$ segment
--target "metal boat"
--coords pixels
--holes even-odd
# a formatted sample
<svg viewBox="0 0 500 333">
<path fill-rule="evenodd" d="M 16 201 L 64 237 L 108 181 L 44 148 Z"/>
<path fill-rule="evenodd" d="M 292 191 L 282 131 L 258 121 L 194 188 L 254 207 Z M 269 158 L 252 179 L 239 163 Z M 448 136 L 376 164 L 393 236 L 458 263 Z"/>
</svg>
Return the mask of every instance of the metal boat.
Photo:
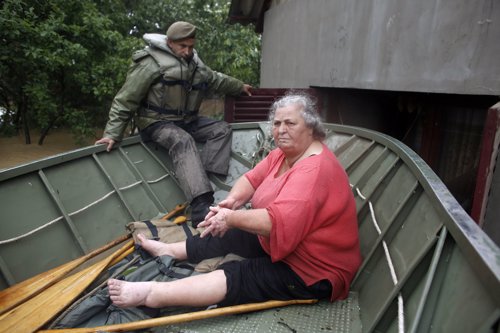
<svg viewBox="0 0 500 333">
<path fill-rule="evenodd" d="M 466 213 L 437 176 L 418 155 L 400 142 L 386 135 L 361 128 L 327 124 L 328 135 L 325 142 L 336 155 L 348 173 L 357 205 L 363 263 L 353 283 L 347 299 L 331 303 L 326 301 L 260 310 L 251 308 L 205 317 L 194 314 L 179 322 L 158 321 L 132 326 L 100 328 L 91 331 L 123 331 L 151 327 L 160 332 L 413 332 L 498 332 L 500 317 L 500 250 Z M 168 213 L 186 200 L 176 179 L 167 152 L 153 144 L 142 142 L 139 137 L 129 137 L 108 154 L 102 146 L 92 146 L 51 157 L 0 172 L 0 290 L 0 331 L 23 332 L 47 329 L 52 319 L 69 304 L 54 310 L 43 301 L 45 292 L 82 271 L 77 269 L 64 274 L 64 279 L 52 278 L 58 270 L 125 234 L 125 226 L 128 222 L 149 219 Z M 237 178 L 255 165 L 273 146 L 269 133 L 269 124 L 265 122 L 233 124 L 232 156 L 229 175 L 225 178 L 211 177 L 217 201 L 225 197 Z M 19 299 L 19 287 L 46 278 L 49 272 L 50 285 Z M 56 299 L 65 298 L 62 288 Z M 33 305 L 21 306 L 30 300 Z"/>
</svg>

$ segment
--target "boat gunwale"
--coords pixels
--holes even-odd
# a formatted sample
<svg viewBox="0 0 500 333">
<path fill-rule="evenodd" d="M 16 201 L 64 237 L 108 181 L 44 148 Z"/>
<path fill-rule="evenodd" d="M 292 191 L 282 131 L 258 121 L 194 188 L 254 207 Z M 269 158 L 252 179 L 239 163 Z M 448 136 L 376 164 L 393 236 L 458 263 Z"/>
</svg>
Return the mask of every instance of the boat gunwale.
<svg viewBox="0 0 500 333">
<path fill-rule="evenodd" d="M 500 303 L 500 290 L 499 286 L 500 278 L 500 249 L 491 239 L 477 224 L 456 200 L 443 182 L 423 159 L 417 153 L 400 141 L 385 134 L 370 130 L 352 126 L 332 124 L 326 124 L 327 128 L 339 133 L 352 134 L 381 143 L 395 153 L 411 170 L 424 189 L 425 193 L 432 198 L 431 202 L 440 204 L 432 204 L 443 219 L 443 223 L 457 244 L 472 267 L 479 265 L 481 269 L 476 272 L 482 282 L 488 286 L 490 291 L 494 296 L 496 302 Z"/>
<path fill-rule="evenodd" d="M 21 164 L 16 166 L 3 169 L 0 169 L 0 182 L 25 174 L 56 165 L 64 162 L 68 162 L 82 157 L 86 157 L 96 153 L 102 152 L 106 150 L 106 145 L 102 144 L 100 145 L 92 145 L 53 155 L 48 157 Z M 135 135 L 126 138 L 122 141 L 115 144 L 114 148 L 125 147 L 142 141 L 139 135 Z"/>
</svg>

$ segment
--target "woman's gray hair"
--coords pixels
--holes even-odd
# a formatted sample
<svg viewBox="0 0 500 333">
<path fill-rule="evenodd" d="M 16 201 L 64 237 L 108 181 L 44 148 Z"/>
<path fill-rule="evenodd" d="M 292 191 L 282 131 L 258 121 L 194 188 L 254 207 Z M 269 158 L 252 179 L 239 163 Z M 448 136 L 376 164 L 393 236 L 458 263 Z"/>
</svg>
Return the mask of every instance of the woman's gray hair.
<svg viewBox="0 0 500 333">
<path fill-rule="evenodd" d="M 325 139 L 326 135 L 321 118 L 317 110 L 315 101 L 306 93 L 299 93 L 292 91 L 274 102 L 270 108 L 269 119 L 271 126 L 274 122 L 275 113 L 277 109 L 293 105 L 299 105 L 301 108 L 301 114 L 305 122 L 307 127 L 313 129 L 313 138 L 321 141 Z"/>
</svg>

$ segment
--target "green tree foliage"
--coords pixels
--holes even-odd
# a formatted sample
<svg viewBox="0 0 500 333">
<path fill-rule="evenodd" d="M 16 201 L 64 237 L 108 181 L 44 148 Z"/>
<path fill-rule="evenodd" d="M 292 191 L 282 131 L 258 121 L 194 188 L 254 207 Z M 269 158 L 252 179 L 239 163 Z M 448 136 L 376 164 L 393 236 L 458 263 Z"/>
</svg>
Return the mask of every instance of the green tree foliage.
<svg viewBox="0 0 500 333">
<path fill-rule="evenodd" d="M 217 1 L 195 0 L 173 1 L 141 0 L 133 0 L 128 2 L 131 15 L 132 34 L 140 37 L 147 32 L 165 33 L 169 25 L 178 20 L 189 21 L 198 27 L 196 48 L 203 61 L 213 69 L 238 78 L 254 86 L 258 86 L 260 69 L 260 37 L 254 31 L 252 26 L 232 25 L 228 23 L 227 16 L 229 11 L 230 1 Z"/>
<path fill-rule="evenodd" d="M 81 136 L 87 136 L 96 117 L 97 111 L 113 95 L 116 88 L 116 81 L 123 80 L 123 69 L 128 62 L 125 55 L 126 50 L 138 42 L 132 38 L 125 38 L 116 31 L 111 20 L 101 12 L 93 1 L 75 1 L 53 0 L 48 2 L 31 0 L 25 1 L 5 0 L 0 13 L 0 38 L 3 44 L 0 54 L 0 95 L 2 105 L 12 113 L 11 118 L 16 126 L 25 128 L 26 142 L 30 143 L 29 128 L 41 128 L 43 134 L 39 141 L 40 145 L 46 133 L 53 126 L 68 126 Z"/>
<path fill-rule="evenodd" d="M 173 0 L 53 0 L 49 1 L 27 0 L 3 0 L 0 11 L 0 39 L 2 43 L 0 50 L 0 106 L 8 111 L 0 125 L 0 132 L 7 133 L 24 128 L 26 142 L 30 143 L 29 128 L 40 128 L 43 134 L 38 141 L 42 143 L 45 134 L 54 126 L 70 127 L 79 137 L 88 137 L 96 126 L 102 127 L 106 119 L 110 103 L 124 80 L 132 52 L 143 47 L 142 34 L 149 32 L 164 33 L 171 23 L 178 20 L 188 20 L 200 27 L 197 49 L 205 63 L 214 69 L 239 78 L 254 85 L 258 86 L 260 47 L 260 40 L 250 27 L 227 24 L 229 1 Z"/>
</svg>

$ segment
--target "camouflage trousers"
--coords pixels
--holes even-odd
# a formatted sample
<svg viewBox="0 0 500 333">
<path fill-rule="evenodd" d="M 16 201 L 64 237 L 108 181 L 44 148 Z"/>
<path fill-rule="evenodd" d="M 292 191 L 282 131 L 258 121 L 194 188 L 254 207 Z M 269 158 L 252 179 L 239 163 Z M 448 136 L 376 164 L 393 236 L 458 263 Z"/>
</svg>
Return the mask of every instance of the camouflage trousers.
<svg viewBox="0 0 500 333">
<path fill-rule="evenodd" d="M 202 194 L 213 191 L 212 187 L 208 178 L 207 172 L 223 175 L 227 175 L 228 171 L 231 149 L 231 127 L 225 122 L 203 117 L 199 117 L 198 119 L 187 124 L 180 122 L 161 121 L 153 124 L 144 129 L 141 133 L 144 140 L 151 140 L 167 150 L 173 163 L 176 176 L 186 196 L 189 201 Z M 197 145 L 202 143 L 201 150 Z"/>
</svg>

